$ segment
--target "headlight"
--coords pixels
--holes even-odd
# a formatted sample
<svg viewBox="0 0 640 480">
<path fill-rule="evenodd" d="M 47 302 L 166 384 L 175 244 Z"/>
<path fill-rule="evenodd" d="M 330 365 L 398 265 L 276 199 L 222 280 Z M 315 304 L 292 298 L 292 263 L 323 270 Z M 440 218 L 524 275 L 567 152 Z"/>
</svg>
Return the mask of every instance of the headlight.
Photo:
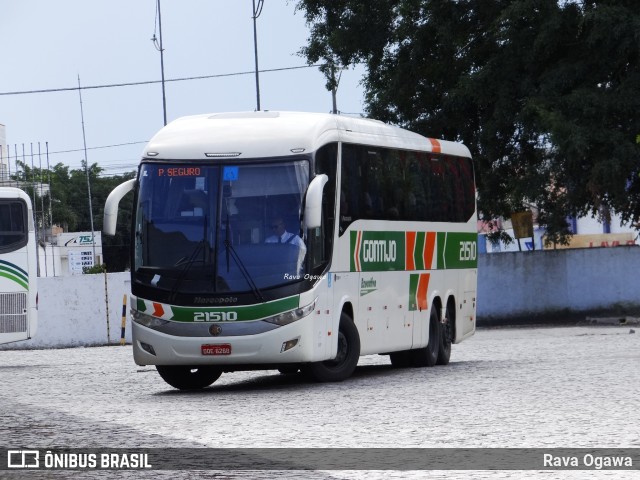
<svg viewBox="0 0 640 480">
<path fill-rule="evenodd" d="M 165 320 L 142 313 L 137 310 L 131 310 L 131 314 L 133 321 L 144 326 L 151 328 L 156 328 L 160 327 L 169 323 L 169 321 Z"/>
<path fill-rule="evenodd" d="M 310 304 L 304 307 L 299 308 L 292 310 L 264 319 L 264 321 L 275 324 L 281 326 L 287 325 L 296 321 L 310 314 L 314 310 L 317 299 Z"/>
</svg>

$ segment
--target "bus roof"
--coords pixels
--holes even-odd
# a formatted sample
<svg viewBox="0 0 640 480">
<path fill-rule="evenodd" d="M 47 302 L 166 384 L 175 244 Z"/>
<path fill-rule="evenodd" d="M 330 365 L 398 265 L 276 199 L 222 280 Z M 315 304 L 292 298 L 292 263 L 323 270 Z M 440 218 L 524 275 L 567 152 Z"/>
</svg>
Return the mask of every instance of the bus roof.
<svg viewBox="0 0 640 480">
<path fill-rule="evenodd" d="M 193 160 L 211 158 L 250 158 L 284 156 L 314 151 L 327 143 L 339 141 L 383 147 L 432 152 L 438 152 L 459 156 L 470 157 L 469 149 L 460 143 L 433 139 L 375 120 L 331 114 L 292 112 L 260 111 L 256 112 L 219 113 L 182 117 L 170 123 L 159 131 L 148 143 L 143 152 L 143 157 L 170 160 Z"/>
<path fill-rule="evenodd" d="M 5 199 L 16 199 L 18 198 L 26 201 L 31 209 L 31 200 L 28 194 L 23 190 L 19 188 L 15 187 L 0 187 L 0 198 Z"/>
</svg>

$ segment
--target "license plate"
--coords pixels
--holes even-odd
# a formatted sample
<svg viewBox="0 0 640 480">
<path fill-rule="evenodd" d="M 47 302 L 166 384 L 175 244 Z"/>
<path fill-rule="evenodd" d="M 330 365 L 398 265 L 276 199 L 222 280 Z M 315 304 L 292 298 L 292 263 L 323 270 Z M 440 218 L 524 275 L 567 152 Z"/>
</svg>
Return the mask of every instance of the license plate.
<svg viewBox="0 0 640 480">
<path fill-rule="evenodd" d="M 204 355 L 214 356 L 221 355 L 231 355 L 231 344 L 207 344 L 205 345 L 201 345 L 201 354 Z"/>
</svg>

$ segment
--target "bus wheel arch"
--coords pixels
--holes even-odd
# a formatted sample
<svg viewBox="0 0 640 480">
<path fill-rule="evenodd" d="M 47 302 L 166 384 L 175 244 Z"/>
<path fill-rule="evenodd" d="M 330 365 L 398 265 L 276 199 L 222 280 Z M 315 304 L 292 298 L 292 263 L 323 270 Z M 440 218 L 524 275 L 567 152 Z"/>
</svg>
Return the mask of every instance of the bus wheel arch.
<svg viewBox="0 0 640 480">
<path fill-rule="evenodd" d="M 412 365 L 416 367 L 431 367 L 435 365 L 439 356 L 441 331 L 442 327 L 441 322 L 441 317 L 442 305 L 440 297 L 434 297 L 431 304 L 428 323 L 429 335 L 428 342 L 425 347 L 409 351 Z"/>
<path fill-rule="evenodd" d="M 305 373 L 315 380 L 321 382 L 336 382 L 345 380 L 352 375 L 357 365 L 360 355 L 360 339 L 358 330 L 353 319 L 349 314 L 349 310 L 346 303 L 341 312 L 340 321 L 337 338 L 337 353 L 335 359 L 307 364 L 304 368 Z"/>
</svg>

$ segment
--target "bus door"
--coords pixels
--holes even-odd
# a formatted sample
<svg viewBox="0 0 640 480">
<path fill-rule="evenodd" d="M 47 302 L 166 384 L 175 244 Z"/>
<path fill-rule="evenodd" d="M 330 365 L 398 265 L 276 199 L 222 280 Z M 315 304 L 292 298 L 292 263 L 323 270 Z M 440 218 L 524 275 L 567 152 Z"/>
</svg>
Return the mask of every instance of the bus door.
<svg viewBox="0 0 640 480">
<path fill-rule="evenodd" d="M 413 316 L 407 307 L 406 296 L 406 287 L 402 288 L 405 283 L 406 276 L 404 272 L 359 272 L 358 295 L 359 301 L 358 312 L 362 322 L 359 326 L 362 348 L 362 354 L 408 349 L 412 347 L 413 327 Z"/>
</svg>

